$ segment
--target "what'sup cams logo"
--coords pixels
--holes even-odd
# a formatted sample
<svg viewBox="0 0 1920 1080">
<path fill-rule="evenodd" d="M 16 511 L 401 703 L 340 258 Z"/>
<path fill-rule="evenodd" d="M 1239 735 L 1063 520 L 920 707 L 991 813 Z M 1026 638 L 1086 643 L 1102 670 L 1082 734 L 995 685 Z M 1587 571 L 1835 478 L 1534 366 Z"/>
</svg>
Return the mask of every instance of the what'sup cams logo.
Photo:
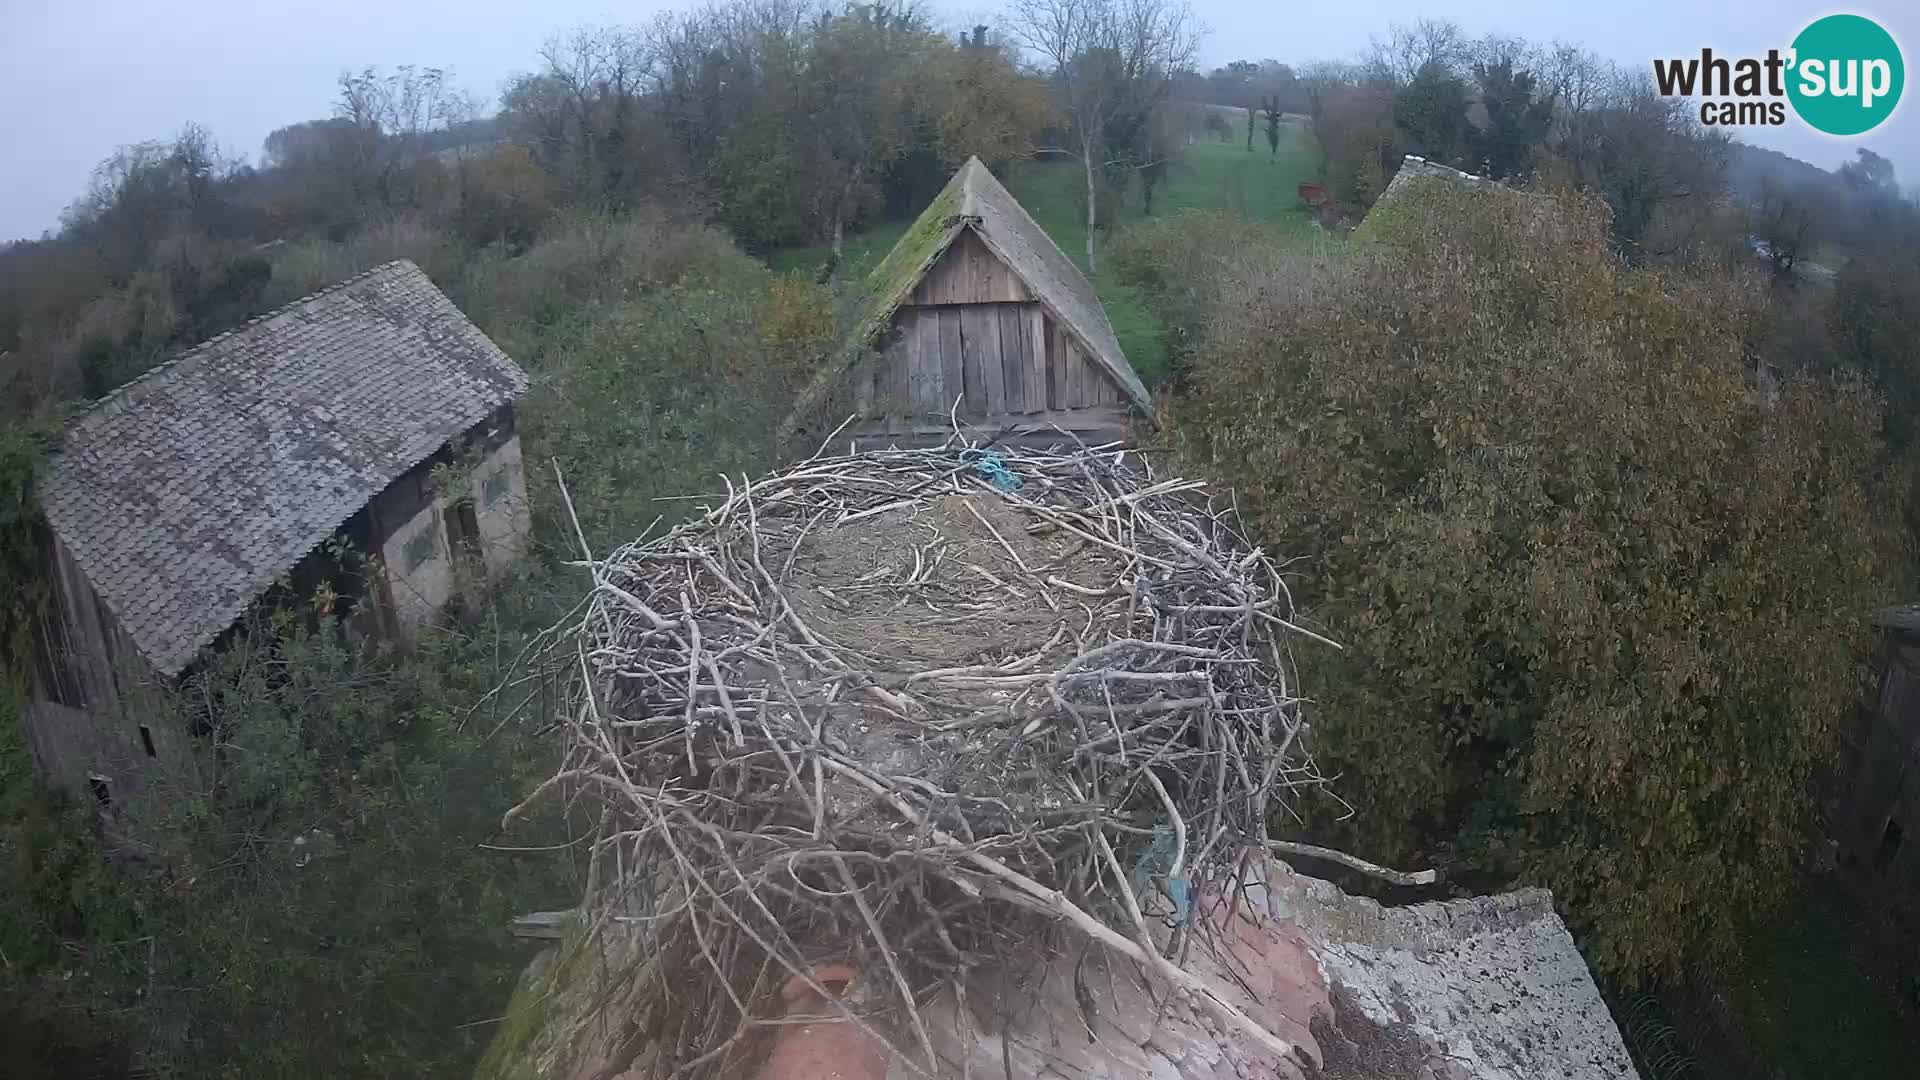
<svg viewBox="0 0 1920 1080">
<path fill-rule="evenodd" d="M 1659 94 L 1669 97 L 1703 97 L 1698 114 L 1702 124 L 1718 126 L 1786 124 L 1787 107 L 1817 131 L 1838 136 L 1860 135 L 1876 127 L 1893 113 L 1904 86 L 1904 64 L 1894 38 L 1876 22 L 1858 15 L 1840 14 L 1820 18 L 1801 31 L 1787 50 L 1770 49 L 1763 58 L 1728 59 L 1704 47 L 1698 57 L 1653 61 L 1653 73 Z"/>
</svg>

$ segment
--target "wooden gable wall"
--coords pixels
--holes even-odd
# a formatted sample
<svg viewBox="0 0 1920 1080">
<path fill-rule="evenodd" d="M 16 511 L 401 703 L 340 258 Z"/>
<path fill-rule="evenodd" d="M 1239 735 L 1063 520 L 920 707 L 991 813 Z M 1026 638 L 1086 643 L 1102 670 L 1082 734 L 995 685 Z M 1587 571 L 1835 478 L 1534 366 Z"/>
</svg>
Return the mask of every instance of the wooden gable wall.
<svg viewBox="0 0 1920 1080">
<path fill-rule="evenodd" d="M 905 433 L 942 424 L 959 398 L 958 416 L 976 423 L 1051 423 L 1100 435 L 1124 433 L 1127 413 L 1125 392 L 1046 311 L 1025 285 L 970 229 L 965 229 L 925 276 L 894 316 L 892 332 L 874 365 L 857 377 L 855 408 L 870 421 L 868 429 Z"/>
</svg>

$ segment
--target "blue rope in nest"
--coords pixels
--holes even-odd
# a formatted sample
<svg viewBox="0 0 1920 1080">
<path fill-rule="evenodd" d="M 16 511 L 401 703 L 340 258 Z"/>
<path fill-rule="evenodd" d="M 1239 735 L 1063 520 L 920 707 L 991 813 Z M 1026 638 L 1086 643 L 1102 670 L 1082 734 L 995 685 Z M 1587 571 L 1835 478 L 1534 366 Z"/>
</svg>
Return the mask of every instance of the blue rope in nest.
<svg viewBox="0 0 1920 1080">
<path fill-rule="evenodd" d="M 1020 490 L 1023 485 L 1023 479 L 1008 468 L 1004 459 L 999 453 L 987 450 L 968 449 L 961 452 L 961 460 L 972 464 L 976 473 L 1001 493 L 1011 493 Z"/>
</svg>

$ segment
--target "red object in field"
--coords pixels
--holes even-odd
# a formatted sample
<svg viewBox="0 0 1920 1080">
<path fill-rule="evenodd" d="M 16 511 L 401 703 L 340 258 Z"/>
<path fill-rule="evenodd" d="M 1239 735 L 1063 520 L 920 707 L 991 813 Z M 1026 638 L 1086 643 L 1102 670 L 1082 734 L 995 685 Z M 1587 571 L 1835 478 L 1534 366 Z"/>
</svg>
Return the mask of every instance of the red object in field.
<svg viewBox="0 0 1920 1080">
<path fill-rule="evenodd" d="M 1307 205 L 1316 207 L 1324 203 L 1327 199 L 1323 186 L 1317 183 L 1301 182 L 1297 188 L 1300 199 Z"/>
</svg>

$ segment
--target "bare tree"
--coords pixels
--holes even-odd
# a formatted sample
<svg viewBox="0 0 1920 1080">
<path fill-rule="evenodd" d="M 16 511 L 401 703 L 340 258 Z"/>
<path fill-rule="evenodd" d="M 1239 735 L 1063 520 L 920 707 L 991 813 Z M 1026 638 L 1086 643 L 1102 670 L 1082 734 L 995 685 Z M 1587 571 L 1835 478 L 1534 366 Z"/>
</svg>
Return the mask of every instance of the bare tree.
<svg viewBox="0 0 1920 1080">
<path fill-rule="evenodd" d="M 1791 274 L 1796 263 L 1816 242 L 1823 195 L 1818 189 L 1806 185 L 1791 186 L 1770 175 L 1762 176 L 1759 196 L 1749 215 L 1749 232 L 1761 255 L 1769 260 L 1775 272 L 1782 275 Z"/>
<path fill-rule="evenodd" d="M 508 90 L 502 104 L 547 166 L 566 178 L 576 200 L 608 210 L 618 208 L 629 185 L 628 168 L 642 96 L 655 70 L 655 52 L 643 35 L 623 27 L 580 27 L 546 42 L 539 52 L 543 67 L 539 73 L 520 77 Z"/>
<path fill-rule="evenodd" d="M 1722 130 L 1700 127 L 1686 102 L 1660 95 L 1646 72 L 1619 75 L 1582 113 L 1565 116 L 1549 147 L 1568 169 L 1570 182 L 1601 195 L 1611 206 L 1614 239 L 1629 260 L 1654 263 L 1687 254 L 1710 236 L 1725 189 L 1730 141 Z"/>
<path fill-rule="evenodd" d="M 1474 45 L 1456 22 L 1422 18 L 1410 24 L 1392 23 L 1385 38 L 1374 37 L 1361 63 L 1369 79 L 1390 82 L 1397 87 L 1411 83 L 1421 70 L 1431 65 L 1450 71 L 1461 71 L 1474 53 Z"/>
<path fill-rule="evenodd" d="M 357 198 L 390 212 L 409 202 L 415 194 L 407 185 L 414 164 L 429 151 L 430 136 L 471 118 L 477 110 L 472 98 L 456 89 L 443 69 L 403 65 L 386 74 L 369 67 L 358 73 L 341 73 L 335 115 L 351 132 L 348 142 L 353 186 Z"/>
<path fill-rule="evenodd" d="M 1118 117 L 1135 116 L 1146 124 L 1169 92 L 1175 74 L 1191 65 L 1204 29 L 1185 0 L 1016 0 L 1006 19 L 1013 38 L 1037 56 L 1049 73 L 1076 146 L 1044 149 L 1080 160 L 1086 178 L 1087 258 L 1089 272 L 1095 269 L 1099 174 L 1115 166 L 1137 168 L 1153 164 L 1110 152 L 1108 129 Z"/>
<path fill-rule="evenodd" d="M 1619 74 L 1613 64 L 1591 51 L 1574 44 L 1556 42 L 1535 60 L 1534 66 L 1546 91 L 1555 99 L 1561 117 L 1578 117 L 1599 106 L 1608 99 L 1610 89 L 1619 82 Z"/>
</svg>

